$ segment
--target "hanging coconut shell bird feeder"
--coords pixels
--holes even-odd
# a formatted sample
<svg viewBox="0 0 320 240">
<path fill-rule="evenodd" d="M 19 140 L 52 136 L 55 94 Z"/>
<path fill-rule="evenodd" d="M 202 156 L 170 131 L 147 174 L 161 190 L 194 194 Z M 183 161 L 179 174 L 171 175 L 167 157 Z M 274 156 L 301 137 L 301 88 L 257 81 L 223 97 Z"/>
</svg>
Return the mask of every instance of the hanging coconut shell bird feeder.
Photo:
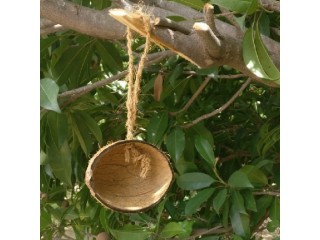
<svg viewBox="0 0 320 240">
<path fill-rule="evenodd" d="M 140 10 L 138 19 L 141 23 L 144 29 L 146 36 L 145 48 L 140 60 L 138 68 L 135 75 L 132 50 L 132 35 L 129 26 L 127 29 L 127 43 L 129 58 L 128 77 L 128 92 L 126 104 L 127 112 L 127 120 L 126 125 L 127 133 L 126 140 L 122 140 L 102 147 L 90 160 L 86 172 L 85 182 L 89 189 L 92 196 L 98 200 L 105 207 L 122 212 L 137 212 L 149 209 L 160 201 L 164 196 L 168 190 L 173 180 L 173 171 L 168 156 L 155 146 L 149 143 L 134 139 L 134 133 L 136 122 L 137 108 L 138 98 L 140 90 L 140 82 L 144 65 L 151 42 L 151 29 L 149 16 L 143 14 Z"/>
</svg>

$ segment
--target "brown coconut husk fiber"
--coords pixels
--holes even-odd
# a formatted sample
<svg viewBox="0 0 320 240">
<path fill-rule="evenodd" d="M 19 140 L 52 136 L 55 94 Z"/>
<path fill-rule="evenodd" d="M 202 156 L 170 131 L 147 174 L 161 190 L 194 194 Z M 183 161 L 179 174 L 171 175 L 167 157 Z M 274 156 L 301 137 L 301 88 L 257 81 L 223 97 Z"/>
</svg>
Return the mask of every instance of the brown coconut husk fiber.
<svg viewBox="0 0 320 240">
<path fill-rule="evenodd" d="M 96 154 L 90 161 L 86 173 L 86 184 L 90 190 L 91 194 L 101 203 L 105 206 L 114 210 L 125 212 L 136 212 L 148 209 L 160 201 L 166 193 L 173 180 L 173 172 L 167 155 L 151 144 L 136 140 L 126 140 L 122 141 L 118 141 L 102 148 Z M 126 149 L 133 147 L 137 152 L 139 157 L 128 162 L 126 160 Z M 143 156 L 150 159 L 150 166 L 145 178 L 141 177 L 141 170 L 143 170 Z"/>
</svg>

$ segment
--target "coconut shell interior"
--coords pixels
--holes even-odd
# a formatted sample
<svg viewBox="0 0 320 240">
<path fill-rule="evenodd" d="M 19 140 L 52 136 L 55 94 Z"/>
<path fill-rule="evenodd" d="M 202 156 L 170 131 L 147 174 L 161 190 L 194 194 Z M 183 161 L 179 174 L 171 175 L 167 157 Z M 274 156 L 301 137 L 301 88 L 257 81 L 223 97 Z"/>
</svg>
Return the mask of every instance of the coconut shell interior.
<svg viewBox="0 0 320 240">
<path fill-rule="evenodd" d="M 161 150 L 150 144 L 136 140 L 119 141 L 104 147 L 90 160 L 86 173 L 86 183 L 89 188 L 92 195 L 105 206 L 118 211 L 127 212 L 135 212 L 145 210 L 159 202 L 166 193 L 172 182 L 173 178 L 173 172 L 168 157 Z M 125 156 L 125 150 L 128 144 L 136 149 L 141 155 L 148 156 L 150 163 L 148 171 L 145 177 L 141 177 L 141 166 L 131 161 L 126 161 Z"/>
</svg>

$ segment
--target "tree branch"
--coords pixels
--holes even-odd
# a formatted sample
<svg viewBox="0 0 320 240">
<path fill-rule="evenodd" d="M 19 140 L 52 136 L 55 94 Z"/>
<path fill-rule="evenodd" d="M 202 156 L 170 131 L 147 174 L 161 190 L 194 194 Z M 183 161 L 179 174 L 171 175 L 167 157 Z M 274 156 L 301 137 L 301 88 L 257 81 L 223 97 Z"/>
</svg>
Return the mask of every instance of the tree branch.
<svg viewBox="0 0 320 240">
<path fill-rule="evenodd" d="M 181 110 L 174 112 L 170 112 L 170 115 L 175 116 L 180 113 L 186 111 L 191 105 L 197 97 L 198 97 L 205 87 L 209 82 L 211 79 L 211 77 L 206 77 L 205 81 L 203 81 L 199 88 L 196 91 L 187 103 Z"/>
<path fill-rule="evenodd" d="M 280 3 L 279 1 L 271 0 L 261 0 L 261 2 L 262 6 L 268 10 L 275 11 L 280 13 Z"/>
<path fill-rule="evenodd" d="M 198 237 L 205 235 L 210 235 L 226 233 L 232 231 L 232 227 L 225 228 L 222 226 L 216 226 L 216 227 L 209 229 L 198 229 L 194 230 L 193 234 L 189 237 L 185 239 L 188 240 L 193 240 Z"/>
<path fill-rule="evenodd" d="M 226 109 L 229 105 L 235 101 L 235 100 L 249 84 L 251 82 L 251 78 L 248 78 L 246 81 L 240 88 L 225 104 L 219 108 L 210 113 L 203 115 L 189 123 L 181 126 L 183 128 L 189 128 L 193 126 L 201 121 L 219 114 Z"/>
<path fill-rule="evenodd" d="M 280 192 L 275 191 L 277 192 L 265 191 L 263 192 L 253 192 L 253 195 L 263 195 L 276 196 L 280 196 Z"/>
<path fill-rule="evenodd" d="M 63 26 L 59 24 L 57 24 L 43 28 L 40 29 L 40 35 L 45 35 L 53 33 L 60 31 L 68 30 L 68 28 L 66 28 Z"/>
<path fill-rule="evenodd" d="M 216 57 L 209 54 L 206 49 L 207 47 L 205 42 L 200 41 L 198 36 L 194 31 L 187 35 L 167 29 L 157 27 L 152 31 L 153 41 L 157 44 L 170 49 L 197 66 L 202 67 L 206 67 L 228 65 L 234 68 L 250 77 L 255 81 L 271 87 L 280 87 L 275 83 L 258 78 L 248 70 L 243 60 L 242 53 L 242 38 L 239 38 L 235 27 L 217 19 L 215 21 L 217 31 L 221 34 L 224 40 L 224 51 L 221 58 Z M 120 23 L 111 17 L 106 10 L 100 11 L 81 6 L 65 0 L 41 0 L 40 10 L 41 16 L 63 26 L 87 35 L 105 39 L 125 39 L 125 27 Z M 179 15 L 189 19 L 195 16 L 199 17 L 200 13 L 189 8 L 181 4 L 157 0 L 149 0 L 148 2 L 156 4 L 156 6 L 148 8 L 150 14 L 156 17 L 164 18 L 171 15 Z M 262 38 L 275 65 L 279 67 L 279 43 L 262 35 Z M 183 21 L 178 24 L 190 29 L 193 23 L 189 21 Z M 169 5 L 175 5 L 173 9 L 167 10 Z M 156 7 L 160 6 L 164 8 Z"/>
<path fill-rule="evenodd" d="M 73 101 L 87 93 L 97 88 L 103 87 L 104 86 L 116 80 L 124 78 L 128 73 L 128 69 L 124 71 L 115 75 L 111 77 L 82 87 L 68 91 L 62 93 L 58 95 L 59 98 L 70 97 L 64 105 L 68 104 Z M 145 66 L 146 67 L 159 62 L 164 59 L 170 56 L 175 55 L 170 51 L 163 51 L 165 52 L 150 54 L 149 57 L 152 60 L 146 61 Z"/>
<path fill-rule="evenodd" d="M 175 31 L 178 31 L 182 33 L 187 35 L 190 34 L 191 30 L 186 28 L 171 20 L 166 18 L 159 18 L 159 17 L 154 20 L 154 25 L 157 26 L 166 27 L 171 29 Z"/>
</svg>

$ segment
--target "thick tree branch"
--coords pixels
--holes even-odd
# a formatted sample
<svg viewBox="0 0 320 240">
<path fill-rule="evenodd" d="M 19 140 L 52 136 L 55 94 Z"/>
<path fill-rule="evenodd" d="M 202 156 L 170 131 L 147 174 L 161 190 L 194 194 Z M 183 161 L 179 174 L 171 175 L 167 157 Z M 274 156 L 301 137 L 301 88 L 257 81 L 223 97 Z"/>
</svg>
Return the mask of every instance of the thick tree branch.
<svg viewBox="0 0 320 240">
<path fill-rule="evenodd" d="M 231 105 L 235 100 L 243 91 L 249 84 L 251 82 L 251 78 L 248 78 L 246 81 L 234 95 L 223 105 L 219 108 L 210 113 L 206 114 L 201 116 L 189 123 L 181 126 L 183 128 L 189 128 L 193 126 L 201 121 L 219 114 Z"/>
<path fill-rule="evenodd" d="M 222 58 L 218 58 L 208 53 L 206 43 L 202 41 L 196 33 L 192 31 L 189 35 L 161 27 L 155 27 L 152 32 L 153 40 L 156 44 L 163 46 L 170 49 L 189 61 L 200 67 L 204 67 L 228 65 L 234 68 L 250 77 L 255 81 L 273 87 L 279 87 L 275 83 L 258 78 L 247 69 L 242 58 L 242 38 L 239 38 L 236 27 L 216 19 L 215 22 L 217 31 L 222 35 L 224 43 Z M 109 15 L 107 10 L 100 11 L 81 6 L 65 0 L 41 0 L 41 16 L 63 26 L 88 35 L 105 39 L 125 39 L 125 26 L 124 26 Z M 185 17 L 196 16 L 198 17 L 200 13 L 189 8 L 181 4 L 171 2 L 151 0 L 146 2 L 154 3 L 156 6 L 148 8 L 150 14 L 156 17 L 164 18 L 171 15 L 179 15 Z M 262 39 L 265 44 L 272 59 L 277 67 L 279 67 L 279 43 L 262 35 Z M 193 23 L 189 21 L 183 21 L 178 24 L 191 30 Z M 174 4 L 175 8 L 168 10 L 164 8 Z M 141 32 L 131 24 L 132 29 L 141 33 Z"/>
</svg>

